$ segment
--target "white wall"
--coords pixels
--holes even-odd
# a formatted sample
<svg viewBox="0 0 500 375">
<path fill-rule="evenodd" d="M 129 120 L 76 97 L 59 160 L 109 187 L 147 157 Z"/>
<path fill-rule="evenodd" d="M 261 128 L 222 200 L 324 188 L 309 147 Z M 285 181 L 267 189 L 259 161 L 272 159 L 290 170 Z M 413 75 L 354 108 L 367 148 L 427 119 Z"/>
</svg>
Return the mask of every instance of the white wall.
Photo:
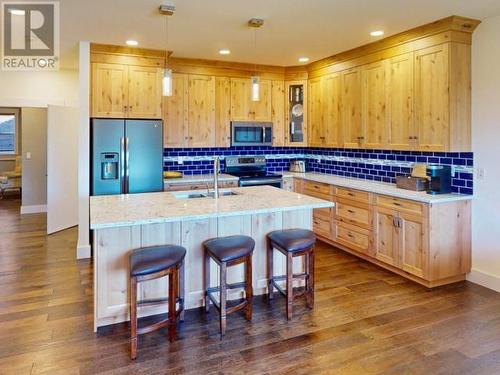
<svg viewBox="0 0 500 375">
<path fill-rule="evenodd" d="M 77 70 L 64 70 L 49 72 L 27 72 L 5 71 L 0 71 L 0 106 L 5 107 L 47 107 L 48 104 L 59 105 L 77 105 L 79 84 Z"/>
<path fill-rule="evenodd" d="M 47 202 L 47 109 L 43 108 L 25 108 L 21 108 L 22 138 L 22 149 L 23 153 L 22 166 L 22 202 L 21 213 L 26 212 L 45 211 Z M 29 151 L 30 159 L 26 158 Z"/>
<path fill-rule="evenodd" d="M 469 280 L 500 291 L 500 172 L 498 148 L 500 137 L 500 63 L 500 17 L 495 17 L 484 20 L 473 34 L 472 53 L 472 139 L 475 169 L 484 168 L 485 174 L 483 179 L 474 178 L 474 198 L 472 206 L 472 271 L 468 278 Z"/>
</svg>

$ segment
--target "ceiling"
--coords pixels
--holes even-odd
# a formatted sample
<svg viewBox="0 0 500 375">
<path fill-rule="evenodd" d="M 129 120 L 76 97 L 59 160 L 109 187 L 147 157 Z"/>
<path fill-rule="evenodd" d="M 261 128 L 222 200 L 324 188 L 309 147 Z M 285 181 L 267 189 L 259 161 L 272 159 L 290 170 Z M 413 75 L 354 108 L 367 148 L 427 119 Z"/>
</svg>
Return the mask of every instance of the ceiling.
<svg viewBox="0 0 500 375">
<path fill-rule="evenodd" d="M 387 36 L 452 15 L 457 15 L 480 19 L 500 15 L 500 1 L 494 0 L 244 0 L 61 0 L 61 65 L 66 68 L 77 67 L 77 41 L 84 40 L 98 43 L 123 45 L 126 39 L 137 39 L 142 48 L 165 49 L 165 17 L 158 14 L 158 8 L 161 3 L 176 5 L 176 12 L 169 20 L 169 38 L 168 49 L 173 51 L 173 56 L 221 60 L 287 66 L 298 64 L 298 57 L 307 56 L 313 61 L 377 40 L 368 34 L 372 30 L 384 30 Z M 264 18 L 265 25 L 257 31 L 257 49 L 254 44 L 254 30 L 247 27 L 246 22 L 253 17 Z M 222 48 L 230 48 L 231 54 L 223 57 L 217 53 Z"/>
</svg>

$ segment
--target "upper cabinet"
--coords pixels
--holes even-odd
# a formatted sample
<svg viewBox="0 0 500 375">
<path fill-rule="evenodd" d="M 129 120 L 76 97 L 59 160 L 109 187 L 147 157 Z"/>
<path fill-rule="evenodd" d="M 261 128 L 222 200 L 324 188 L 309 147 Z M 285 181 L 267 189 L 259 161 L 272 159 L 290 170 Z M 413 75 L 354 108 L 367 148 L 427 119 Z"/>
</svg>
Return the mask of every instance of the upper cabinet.
<svg viewBox="0 0 500 375">
<path fill-rule="evenodd" d="M 161 118 L 161 77 L 162 69 L 155 67 L 139 66 L 118 64 L 102 63 L 92 63 L 91 76 L 91 116 L 105 118 L 132 118 L 155 119 Z"/>
<path fill-rule="evenodd" d="M 216 147 L 229 147 L 231 139 L 231 131 L 230 127 L 231 117 L 231 82 L 229 77 L 215 77 L 215 112 L 216 134 Z"/>
<path fill-rule="evenodd" d="M 414 86 L 413 61 L 413 53 L 402 54 L 388 60 L 386 77 L 387 81 L 387 100 L 386 113 L 388 118 L 387 135 L 387 145 L 389 149 L 400 150 L 410 150 L 416 146 L 414 138 L 415 131 L 414 124 L 414 99 L 413 90 Z"/>
<path fill-rule="evenodd" d="M 174 73 L 172 77 L 172 96 L 163 98 L 163 109 L 164 147 L 186 147 L 188 143 L 188 75 Z"/>
<path fill-rule="evenodd" d="M 315 147 L 325 146 L 327 129 L 327 125 L 323 119 L 323 106 L 322 99 L 327 99 L 325 94 L 323 92 L 323 78 L 317 78 L 309 81 L 308 100 L 309 118 L 308 116 L 309 134 L 309 145 Z"/>
<path fill-rule="evenodd" d="M 285 146 L 285 88 L 284 81 L 272 81 L 271 96 L 271 120 L 273 124 L 273 146 Z"/>
<path fill-rule="evenodd" d="M 189 147 L 204 147 L 215 144 L 215 77 L 211 76 L 197 75 L 190 75 L 188 81 L 189 81 L 188 88 L 188 143 Z"/>
<path fill-rule="evenodd" d="M 343 136 L 344 146 L 350 148 L 360 148 L 365 140 L 361 119 L 361 105 L 362 101 L 361 88 L 361 72 L 360 68 L 354 68 L 346 71 L 342 72 L 342 95 L 341 99 L 342 103 L 342 109 L 341 114 L 342 118 Z"/>
<path fill-rule="evenodd" d="M 308 86 L 306 80 L 300 80 L 298 81 L 289 81 L 285 82 L 285 92 L 286 96 L 285 103 L 285 123 L 287 124 L 285 128 L 285 146 L 303 147 L 308 145 L 308 100 Z"/>
<path fill-rule="evenodd" d="M 231 78 L 231 119 L 234 121 L 252 121 L 267 122 L 271 121 L 272 116 L 271 99 L 271 94 L 272 84 L 270 80 L 260 80 L 259 85 L 259 101 L 251 101 L 251 78 Z"/>
</svg>

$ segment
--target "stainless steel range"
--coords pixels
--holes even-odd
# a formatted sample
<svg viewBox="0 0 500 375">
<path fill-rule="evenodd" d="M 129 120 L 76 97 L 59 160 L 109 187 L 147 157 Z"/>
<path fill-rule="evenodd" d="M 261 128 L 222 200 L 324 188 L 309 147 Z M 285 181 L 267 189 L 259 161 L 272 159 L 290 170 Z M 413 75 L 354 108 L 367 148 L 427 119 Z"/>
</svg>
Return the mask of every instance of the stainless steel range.
<svg viewBox="0 0 500 375">
<path fill-rule="evenodd" d="M 238 157 L 225 157 L 225 173 L 239 177 L 239 186 L 247 186 L 268 185 L 282 188 L 282 176 L 278 174 L 268 173 L 266 171 L 266 161 L 264 156 L 240 156 Z"/>
</svg>

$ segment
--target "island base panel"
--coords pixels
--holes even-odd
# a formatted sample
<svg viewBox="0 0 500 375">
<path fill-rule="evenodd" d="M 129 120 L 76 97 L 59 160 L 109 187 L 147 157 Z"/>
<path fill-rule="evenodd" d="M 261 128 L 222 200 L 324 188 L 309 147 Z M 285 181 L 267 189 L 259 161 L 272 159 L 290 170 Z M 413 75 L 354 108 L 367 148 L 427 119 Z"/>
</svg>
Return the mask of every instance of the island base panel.
<svg viewBox="0 0 500 375">
<path fill-rule="evenodd" d="M 267 294 L 266 241 L 266 234 L 274 230 L 296 228 L 312 229 L 312 209 L 238 216 L 234 216 L 156 224 L 151 224 L 99 229 L 94 231 L 94 303 L 94 329 L 103 326 L 129 320 L 129 292 L 128 288 L 129 268 L 129 254 L 134 248 L 166 244 L 177 244 L 186 248 L 187 252 L 184 263 L 185 275 L 186 309 L 203 306 L 204 300 L 203 242 L 210 238 L 234 235 L 249 235 L 257 242 L 252 258 L 254 295 Z M 141 283 L 138 288 L 138 297 L 142 300 L 166 298 L 168 289 L 167 278 Z M 229 268 L 227 277 L 228 283 L 241 282 L 244 278 L 243 264 Z M 166 301 L 164 306 L 144 307 L 139 309 L 137 316 L 141 317 L 168 312 Z M 284 256 L 275 251 L 274 256 L 275 274 L 285 274 L 286 264 Z M 219 284 L 219 268 L 212 260 L 211 265 L 211 287 Z M 302 272 L 304 265 L 300 257 L 294 260 L 294 272 Z M 228 299 L 237 299 L 243 297 L 243 290 L 236 290 L 228 294 Z"/>
</svg>

